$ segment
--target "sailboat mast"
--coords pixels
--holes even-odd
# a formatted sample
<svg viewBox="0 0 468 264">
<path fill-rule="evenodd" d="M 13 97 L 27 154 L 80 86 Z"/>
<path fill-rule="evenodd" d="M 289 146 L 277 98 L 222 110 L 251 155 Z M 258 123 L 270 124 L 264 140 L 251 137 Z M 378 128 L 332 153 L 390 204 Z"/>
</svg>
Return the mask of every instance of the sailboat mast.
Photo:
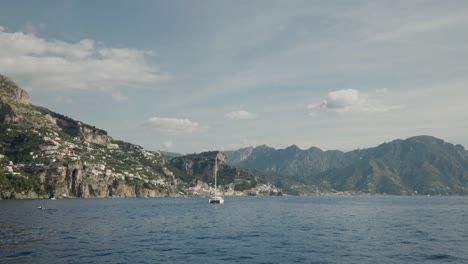
<svg viewBox="0 0 468 264">
<path fill-rule="evenodd" d="M 214 175 L 215 179 L 215 197 L 217 194 L 217 156 L 216 154 L 215 161 Z"/>
</svg>

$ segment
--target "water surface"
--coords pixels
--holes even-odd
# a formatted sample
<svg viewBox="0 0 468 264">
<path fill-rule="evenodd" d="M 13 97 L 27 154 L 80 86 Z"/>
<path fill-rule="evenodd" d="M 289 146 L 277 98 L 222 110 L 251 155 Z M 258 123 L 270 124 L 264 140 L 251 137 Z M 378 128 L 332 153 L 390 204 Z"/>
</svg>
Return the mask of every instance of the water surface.
<svg viewBox="0 0 468 264">
<path fill-rule="evenodd" d="M 0 263 L 216 263 L 468 263 L 468 197 L 421 197 L 361 196 L 342 197 L 322 196 L 318 197 L 225 197 L 225 205 L 209 205 L 206 198 L 103 199 L 35 200 L 0 201 Z M 40 205 L 44 206 L 45 210 L 35 209 Z"/>
</svg>

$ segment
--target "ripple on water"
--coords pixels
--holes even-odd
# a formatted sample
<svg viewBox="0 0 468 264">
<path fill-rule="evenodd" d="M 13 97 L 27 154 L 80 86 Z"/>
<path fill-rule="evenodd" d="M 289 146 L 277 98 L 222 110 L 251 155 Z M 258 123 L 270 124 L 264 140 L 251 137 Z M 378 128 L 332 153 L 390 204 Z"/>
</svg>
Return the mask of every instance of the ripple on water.
<svg viewBox="0 0 468 264">
<path fill-rule="evenodd" d="M 32 257 L 34 253 L 33 251 L 22 251 L 15 254 L 13 254 L 3 257 L 0 256 L 0 258 L 1 262 L 6 261 L 16 262 L 21 260 L 28 259 Z"/>
<path fill-rule="evenodd" d="M 433 254 L 424 256 L 425 259 L 442 263 L 466 263 L 467 259 L 465 259 L 448 254 L 444 253 L 441 253 L 437 254 Z"/>
</svg>

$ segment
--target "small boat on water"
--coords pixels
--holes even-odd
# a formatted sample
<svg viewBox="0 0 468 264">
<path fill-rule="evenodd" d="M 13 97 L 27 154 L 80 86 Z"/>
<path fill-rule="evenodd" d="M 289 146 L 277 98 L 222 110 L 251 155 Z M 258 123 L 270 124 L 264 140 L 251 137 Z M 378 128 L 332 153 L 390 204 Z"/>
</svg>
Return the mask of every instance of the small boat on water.
<svg viewBox="0 0 468 264">
<path fill-rule="evenodd" d="M 211 198 L 210 196 L 209 203 L 212 204 L 224 204 L 224 198 L 221 196 L 212 196 Z"/>
<path fill-rule="evenodd" d="M 56 198 L 55 197 L 51 197 L 50 200 L 56 200 Z"/>
<path fill-rule="evenodd" d="M 224 199 L 222 196 L 217 194 L 217 163 L 218 155 L 216 155 L 215 159 L 214 176 L 215 181 L 214 190 L 214 195 L 209 198 L 209 203 L 212 204 L 224 204 Z"/>
<path fill-rule="evenodd" d="M 42 206 L 38 206 L 37 209 L 42 210 L 46 209 Z"/>
</svg>

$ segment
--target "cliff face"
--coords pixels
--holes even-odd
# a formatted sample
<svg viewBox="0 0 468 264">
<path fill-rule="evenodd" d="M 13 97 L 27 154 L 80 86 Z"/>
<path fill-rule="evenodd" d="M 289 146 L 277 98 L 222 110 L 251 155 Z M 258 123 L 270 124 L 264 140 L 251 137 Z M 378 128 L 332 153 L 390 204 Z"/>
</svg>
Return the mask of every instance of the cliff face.
<svg viewBox="0 0 468 264">
<path fill-rule="evenodd" d="M 147 151 L 140 147 L 129 143 L 112 139 L 105 131 L 43 108 L 30 104 L 28 94 L 9 79 L 0 74 L 0 199 L 19 198 L 58 197 L 141 197 L 174 196 L 179 195 L 179 180 L 175 178 L 173 172 L 166 167 L 166 162 L 160 153 Z"/>
<path fill-rule="evenodd" d="M 71 164 L 66 167 L 58 167 L 48 171 L 44 174 L 44 179 L 50 182 L 44 182 L 45 185 L 52 184 L 56 187 L 53 193 L 54 197 L 66 197 L 68 196 L 86 198 L 97 197 L 103 198 L 108 197 L 156 197 L 168 195 L 167 191 L 165 192 L 155 189 L 144 188 L 143 186 L 126 184 L 120 181 L 108 173 L 97 177 L 92 177 L 88 176 L 89 172 L 87 167 L 80 162 Z"/>
<path fill-rule="evenodd" d="M 4 124 L 9 122 L 18 120 L 18 114 L 17 112 L 18 106 L 25 105 L 29 105 L 29 97 L 28 93 L 17 86 L 8 78 L 0 74 L 0 124 Z"/>
<path fill-rule="evenodd" d="M 109 144 L 113 149 L 106 146 L 86 142 L 76 138 L 67 138 L 66 135 L 50 133 L 43 134 L 37 131 L 27 131 L 20 129 L 8 128 L 0 132 L 5 135 L 0 141 L 0 155 L 0 198 L 5 199 L 11 198 L 66 197 L 77 197 L 81 198 L 98 197 L 147 197 L 174 196 L 178 195 L 177 187 L 178 181 L 170 170 L 164 167 L 165 161 L 158 155 L 147 151 L 137 146 L 121 142 Z"/>
<path fill-rule="evenodd" d="M 16 118 L 16 114 L 13 109 L 10 105 L 0 100 L 0 124 L 4 124 L 15 120 Z"/>
<path fill-rule="evenodd" d="M 4 76 L 0 74 L 0 97 L 14 103 L 28 105 L 30 102 L 29 94 L 25 91 L 17 86 L 15 83 L 5 76 Z"/>
<path fill-rule="evenodd" d="M 108 136 L 106 131 L 95 128 L 77 121 L 65 116 L 49 111 L 48 112 L 42 109 L 43 112 L 46 112 L 48 120 L 54 125 L 58 127 L 66 133 L 74 137 L 79 137 L 82 141 L 90 143 L 98 144 L 106 146 L 110 143 L 112 139 Z"/>
</svg>

